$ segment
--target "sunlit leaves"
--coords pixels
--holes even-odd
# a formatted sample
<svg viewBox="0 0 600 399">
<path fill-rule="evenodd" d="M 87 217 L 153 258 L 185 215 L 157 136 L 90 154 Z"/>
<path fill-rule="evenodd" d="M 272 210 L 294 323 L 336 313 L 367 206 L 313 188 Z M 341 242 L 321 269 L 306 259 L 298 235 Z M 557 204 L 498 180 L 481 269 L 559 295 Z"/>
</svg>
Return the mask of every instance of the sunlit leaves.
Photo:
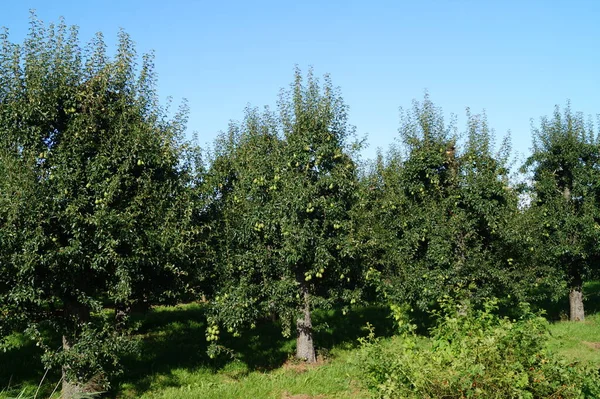
<svg viewBox="0 0 600 399">
<path fill-rule="evenodd" d="M 356 167 L 352 158 L 351 142 L 354 132 L 345 119 L 347 110 L 338 91 L 326 76 L 322 87 L 310 70 L 306 78 L 297 70 L 290 90 L 282 92 L 276 112 L 248 109 L 243 122 L 235 124 L 217 141 L 209 179 L 213 179 L 215 205 L 219 210 L 215 232 L 218 238 L 220 279 L 222 285 L 214 308 L 215 320 L 236 331 L 249 325 L 260 316 L 277 315 L 283 321 L 284 333 L 290 334 L 292 319 L 304 305 L 303 286 L 311 296 L 311 308 L 322 306 L 344 299 L 349 300 L 357 272 L 355 263 L 349 257 L 351 221 L 348 212 L 354 202 L 356 186 Z"/>
<path fill-rule="evenodd" d="M 110 349 L 111 344 L 78 345 L 78 339 L 118 337 L 126 333 L 117 329 L 112 319 L 98 317 L 105 306 L 129 307 L 138 303 L 174 302 L 189 283 L 199 246 L 197 225 L 193 228 L 195 176 L 193 148 L 182 140 L 187 108 L 170 121 L 157 101 L 151 56 L 145 56 L 139 74 L 133 42 L 126 33 L 120 31 L 116 57 L 110 58 L 101 33 L 84 49 L 80 48 L 77 27 L 69 28 L 63 23 L 47 26 L 33 16 L 29 35 L 22 45 L 10 43 L 7 33 L 3 34 L 0 56 L 0 167 L 2 174 L 0 197 L 0 307 L 20 322 L 11 326 L 33 333 L 49 328 L 65 336 L 70 347 L 85 352 L 86 360 L 80 367 L 71 363 L 78 355 L 53 356 L 56 347 L 41 343 L 49 351 L 45 357 L 49 363 L 67 365 L 83 381 L 115 361 L 115 356 L 99 353 L 93 346 Z"/>
</svg>

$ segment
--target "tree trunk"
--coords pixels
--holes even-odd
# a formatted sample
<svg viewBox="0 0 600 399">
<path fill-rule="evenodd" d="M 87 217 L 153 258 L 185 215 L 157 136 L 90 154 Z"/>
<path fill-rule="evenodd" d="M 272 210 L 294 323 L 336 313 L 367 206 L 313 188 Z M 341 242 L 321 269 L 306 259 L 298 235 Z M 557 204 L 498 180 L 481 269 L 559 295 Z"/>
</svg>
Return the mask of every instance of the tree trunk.
<svg viewBox="0 0 600 399">
<path fill-rule="evenodd" d="M 584 321 L 585 317 L 583 300 L 582 285 L 581 281 L 574 284 L 570 291 L 569 297 L 570 311 L 570 321 Z"/>
<path fill-rule="evenodd" d="M 565 200 L 570 201 L 571 199 L 571 192 L 568 186 L 565 186 L 563 190 L 563 196 Z"/>
<path fill-rule="evenodd" d="M 68 325 L 73 325 L 69 335 L 65 334 L 62 338 L 62 347 L 65 352 L 69 351 L 74 343 L 77 328 L 76 326 L 89 320 L 90 314 L 89 309 L 86 307 L 76 303 L 66 303 L 64 307 L 64 316 Z M 92 384 L 83 384 L 77 381 L 70 380 L 67 376 L 68 371 L 70 366 L 67 364 L 62 365 L 62 380 L 61 399 L 76 399 L 82 397 L 82 394 L 91 392 Z"/>
<path fill-rule="evenodd" d="M 67 376 L 68 365 L 63 365 L 62 370 L 62 380 L 61 399 L 75 399 L 81 397 L 84 392 L 84 387 L 77 383 L 78 382 L 73 382 L 68 379 Z M 64 334 L 62 338 L 63 351 L 69 351 L 72 345 L 71 339 Z"/>
<path fill-rule="evenodd" d="M 301 282 L 301 288 L 304 301 L 304 305 L 302 313 L 302 317 L 298 318 L 297 323 L 297 342 L 296 357 L 310 363 L 316 362 L 316 357 L 313 339 L 313 334 L 310 310 L 310 299 L 307 286 L 305 282 Z"/>
</svg>

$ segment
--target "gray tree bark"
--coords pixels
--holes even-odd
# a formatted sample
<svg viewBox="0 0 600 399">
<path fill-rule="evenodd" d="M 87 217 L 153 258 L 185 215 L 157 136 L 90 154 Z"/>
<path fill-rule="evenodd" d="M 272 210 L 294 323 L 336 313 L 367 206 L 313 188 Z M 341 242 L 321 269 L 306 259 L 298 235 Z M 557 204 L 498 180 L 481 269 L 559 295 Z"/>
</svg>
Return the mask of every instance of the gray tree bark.
<svg viewBox="0 0 600 399">
<path fill-rule="evenodd" d="M 569 302 L 570 312 L 569 317 L 570 321 L 584 321 L 585 317 L 584 311 L 583 296 L 582 288 L 583 286 L 583 280 L 579 271 L 579 265 L 572 263 L 570 273 L 572 279 L 570 284 L 571 286 L 569 296 Z"/>
<path fill-rule="evenodd" d="M 585 321 L 585 314 L 584 309 L 582 288 L 580 284 L 579 286 L 572 287 L 569 295 L 570 313 L 570 321 Z"/>
<path fill-rule="evenodd" d="M 304 360 L 309 363 L 316 363 L 316 356 L 313 338 L 313 333 L 310 309 L 310 296 L 305 282 L 301 282 L 301 287 L 304 303 L 301 317 L 297 321 L 297 341 L 296 358 Z"/>
<path fill-rule="evenodd" d="M 126 325 L 127 321 L 130 316 L 132 310 L 131 306 L 122 304 L 123 303 L 118 303 L 115 307 L 115 325 L 117 329 L 122 330 Z"/>
<path fill-rule="evenodd" d="M 61 399 L 75 399 L 81 397 L 84 392 L 84 389 L 79 383 L 70 381 L 67 376 L 68 366 L 64 365 L 62 368 L 62 378 Z M 67 351 L 71 349 L 72 344 L 71 340 L 64 334 L 62 338 L 63 351 Z"/>
<path fill-rule="evenodd" d="M 61 399 L 80 399 L 84 393 L 89 393 L 93 391 L 93 384 L 83 384 L 76 381 L 72 381 L 67 377 L 69 366 L 67 365 L 63 365 L 62 370 L 62 376 Z M 64 315 L 67 320 L 74 319 L 74 321 L 79 323 L 88 321 L 90 316 L 89 309 L 79 304 L 67 303 L 64 308 Z M 66 352 L 70 350 L 74 342 L 74 333 L 71 335 L 63 335 L 62 342 L 63 351 Z"/>
</svg>

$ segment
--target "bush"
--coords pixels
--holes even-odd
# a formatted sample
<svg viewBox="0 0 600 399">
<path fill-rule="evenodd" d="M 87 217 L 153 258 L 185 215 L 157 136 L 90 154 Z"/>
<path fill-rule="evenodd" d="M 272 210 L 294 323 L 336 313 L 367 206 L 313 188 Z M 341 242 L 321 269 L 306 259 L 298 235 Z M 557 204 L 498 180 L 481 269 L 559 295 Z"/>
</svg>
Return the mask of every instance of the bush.
<svg viewBox="0 0 600 399">
<path fill-rule="evenodd" d="M 487 300 L 482 310 L 459 310 L 455 303 L 449 302 L 442 303 L 441 311 L 437 313 L 438 322 L 431 332 L 431 340 L 420 339 L 410 332 L 404 333 L 392 341 L 375 340 L 372 328 L 368 338 L 364 340 L 360 358 L 365 379 L 374 396 L 380 398 L 525 398 L 600 398 L 600 381 L 598 371 L 587 365 L 568 362 L 546 351 L 546 344 L 549 337 L 548 322 L 542 317 L 533 314 L 527 305 L 521 305 L 522 317 L 518 321 L 495 315 L 497 300 Z"/>
</svg>

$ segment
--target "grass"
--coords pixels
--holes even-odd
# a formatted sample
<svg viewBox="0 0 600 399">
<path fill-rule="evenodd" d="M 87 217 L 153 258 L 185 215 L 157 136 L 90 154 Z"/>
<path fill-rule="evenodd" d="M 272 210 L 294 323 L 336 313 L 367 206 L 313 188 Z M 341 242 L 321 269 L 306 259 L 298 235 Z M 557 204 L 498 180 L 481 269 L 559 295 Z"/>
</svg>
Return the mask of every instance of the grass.
<svg viewBox="0 0 600 399">
<path fill-rule="evenodd" d="M 28 398 L 33 397 L 42 378 L 46 373 L 40 361 L 41 351 L 36 345 L 21 334 L 13 334 L 7 338 L 7 349 L 5 353 L 0 352 L 0 398 Z M 45 397 L 51 393 L 54 388 L 45 386 L 40 397 Z M 52 377 L 56 384 L 57 376 L 53 373 Z"/>
<path fill-rule="evenodd" d="M 187 304 L 174 307 L 158 307 L 143 315 L 136 315 L 140 323 L 141 356 L 124 359 L 127 372 L 106 396 L 121 399 L 144 398 L 290 398 L 297 399 L 320 398 L 365 398 L 370 396 L 360 383 L 361 366 L 353 360 L 356 356 L 357 338 L 367 334 L 363 329 L 368 321 L 375 326 L 377 335 L 390 336 L 393 332 L 387 309 L 367 308 L 354 311 L 345 316 L 335 311 L 319 312 L 313 317 L 317 329 L 314 335 L 321 361 L 314 367 L 291 360 L 295 345 L 294 339 L 285 339 L 277 325 L 269 321 L 259 324 L 255 330 L 247 331 L 240 339 L 223 334 L 222 343 L 235 351 L 235 358 L 223 357 L 213 360 L 206 355 L 207 344 L 204 336 L 205 320 L 203 304 Z M 6 353 L 0 353 L 0 399 L 15 398 L 33 398 L 45 371 L 39 360 L 40 350 L 20 334 L 9 337 L 10 346 Z M 550 327 L 552 337 L 548 348 L 561 354 L 569 360 L 587 362 L 600 368 L 600 313 L 590 314 L 584 323 L 574 323 L 562 321 L 553 322 Z M 50 370 L 43 382 L 37 398 L 47 398 L 60 380 L 57 370 Z M 586 286 L 587 310 L 596 310 L 591 302 L 599 297 L 600 287 L 600 283 Z M 395 340 L 385 340 L 392 346 Z"/>
<path fill-rule="evenodd" d="M 116 398 L 270 398 L 295 397 L 344 398 L 357 398 L 366 397 L 357 380 L 360 371 L 352 361 L 358 337 L 365 335 L 361 328 L 368 322 L 375 324 L 382 335 L 391 335 L 392 325 L 384 308 L 367 308 L 344 315 L 334 311 L 315 313 L 314 318 L 316 327 L 315 341 L 319 347 L 320 363 L 316 366 L 309 366 L 289 360 L 294 351 L 295 340 L 283 338 L 279 326 L 267 321 L 237 339 L 227 335 L 223 336 L 223 344 L 232 349 L 236 355 L 234 359 L 226 358 L 211 360 L 206 355 L 206 342 L 204 338 L 204 319 L 201 305 L 186 305 L 173 308 L 158 308 L 145 319 L 140 331 L 143 336 L 142 358 L 130 360 L 128 377 L 121 381 Z"/>
<path fill-rule="evenodd" d="M 550 329 L 552 337 L 549 344 L 549 349 L 553 351 L 561 354 L 566 358 L 572 361 L 588 362 L 600 367 L 600 314 L 595 314 L 591 316 L 588 316 L 584 322 L 573 322 L 563 321 L 552 323 Z"/>
<path fill-rule="evenodd" d="M 351 360 L 353 353 L 349 350 L 334 351 L 334 358 L 316 366 L 311 367 L 301 364 L 287 363 L 280 368 L 269 371 L 251 371 L 242 361 L 233 361 L 215 373 L 205 368 L 196 370 L 178 369 L 172 370 L 167 386 L 160 376 L 155 376 L 152 383 L 144 393 L 122 391 L 119 397 L 162 398 L 160 399 L 179 398 L 308 398 L 314 397 L 325 398 L 367 398 L 368 394 L 360 389 L 358 381 L 359 369 Z"/>
<path fill-rule="evenodd" d="M 547 307 L 550 319 L 555 321 L 551 323 L 550 330 L 552 337 L 549 343 L 549 350 L 562 354 L 567 360 L 574 361 L 588 362 L 600 368 L 600 281 L 593 281 L 585 284 L 584 287 L 586 318 L 585 322 L 572 322 L 566 321 L 568 308 L 568 298 L 566 297 L 561 301 L 551 304 Z"/>
<path fill-rule="evenodd" d="M 339 311 L 316 312 L 313 319 L 316 329 L 314 336 L 320 360 L 318 365 L 310 366 L 290 360 L 295 348 L 295 340 L 283 337 L 279 326 L 269 321 L 259 323 L 257 327 L 238 338 L 223 334 L 221 343 L 234 351 L 235 358 L 224 356 L 218 359 L 210 359 L 206 353 L 207 346 L 204 329 L 206 324 L 203 305 L 194 303 L 172 307 L 158 307 L 143 315 L 135 315 L 140 323 L 139 333 L 141 349 L 139 356 L 124 359 L 127 372 L 106 396 L 120 399 L 139 398 L 310 398 L 357 398 L 366 397 L 357 380 L 360 370 L 351 361 L 360 336 L 366 335 L 362 328 L 368 322 L 375 325 L 380 335 L 392 335 L 392 325 L 385 308 L 365 308 L 343 315 Z M 0 398 L 33 398 L 45 372 L 39 360 L 40 350 L 21 335 L 10 336 L 12 344 L 7 353 L 0 353 L 0 388 Z M 60 380 L 60 374 L 54 369 L 46 375 L 37 398 L 47 398 Z"/>
</svg>

